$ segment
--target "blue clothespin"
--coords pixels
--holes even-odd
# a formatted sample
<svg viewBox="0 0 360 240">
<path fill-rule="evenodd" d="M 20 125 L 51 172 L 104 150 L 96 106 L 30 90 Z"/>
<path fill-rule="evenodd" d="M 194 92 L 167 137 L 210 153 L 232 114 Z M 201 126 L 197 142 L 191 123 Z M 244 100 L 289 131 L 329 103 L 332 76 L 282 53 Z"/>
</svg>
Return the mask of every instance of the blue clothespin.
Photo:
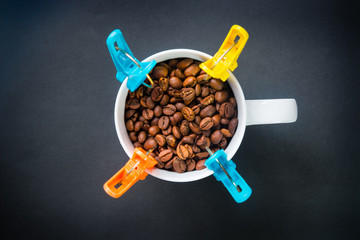
<svg viewBox="0 0 360 240">
<path fill-rule="evenodd" d="M 148 87 L 152 88 L 153 82 L 148 74 L 153 68 L 156 64 L 155 59 L 150 62 L 140 62 L 134 57 L 123 36 L 120 30 L 116 28 L 108 37 L 106 43 L 108 47 L 111 56 L 117 70 L 116 79 L 122 82 L 128 77 L 127 86 L 130 91 L 133 92 L 142 84 Z M 146 78 L 151 82 L 151 86 L 144 82 Z"/>
<path fill-rule="evenodd" d="M 213 154 L 209 148 L 205 148 L 211 156 L 205 161 L 205 166 L 210 170 L 214 171 L 214 175 L 217 180 L 222 182 L 230 193 L 234 199 L 237 203 L 241 203 L 245 201 L 251 196 L 252 190 L 245 181 L 235 169 L 236 167 L 235 163 L 231 160 L 227 160 L 227 154 L 222 150 L 218 150 Z"/>
</svg>

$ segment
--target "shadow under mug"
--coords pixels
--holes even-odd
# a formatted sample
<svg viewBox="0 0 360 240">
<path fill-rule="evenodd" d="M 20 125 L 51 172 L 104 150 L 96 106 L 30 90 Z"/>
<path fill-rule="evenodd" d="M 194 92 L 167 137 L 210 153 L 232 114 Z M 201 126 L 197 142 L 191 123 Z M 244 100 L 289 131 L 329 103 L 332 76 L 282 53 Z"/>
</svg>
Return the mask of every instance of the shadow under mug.
<svg viewBox="0 0 360 240">
<path fill-rule="evenodd" d="M 233 92 L 237 103 L 238 115 L 238 125 L 235 133 L 225 150 L 229 160 L 233 157 L 240 146 L 243 138 L 246 126 L 262 124 L 270 124 L 295 122 L 297 118 L 297 105 L 295 99 L 272 99 L 250 100 L 245 100 L 244 94 L 238 81 L 230 71 L 230 75 L 227 81 Z M 126 96 L 128 95 L 127 78 L 121 85 L 117 96 L 115 106 L 115 111 L 114 115 L 117 134 L 121 144 L 130 159 L 134 152 L 134 147 L 128 135 L 125 124 L 124 116 Z M 146 170 L 149 174 L 160 179 L 175 182 L 186 182 L 200 180 L 214 173 L 207 168 L 183 173 L 179 173 L 156 168 Z M 213 57 L 197 50 L 185 49 L 174 49 L 160 52 L 150 56 L 143 61 L 146 62 L 153 60 L 160 62 L 176 58 L 191 58 L 203 62 Z"/>
</svg>

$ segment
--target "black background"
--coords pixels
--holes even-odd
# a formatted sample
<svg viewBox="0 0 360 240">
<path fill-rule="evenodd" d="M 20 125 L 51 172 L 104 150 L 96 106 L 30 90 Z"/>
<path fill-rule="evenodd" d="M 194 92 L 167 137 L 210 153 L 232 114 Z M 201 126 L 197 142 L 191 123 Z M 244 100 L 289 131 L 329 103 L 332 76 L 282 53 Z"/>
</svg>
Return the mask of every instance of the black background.
<svg viewBox="0 0 360 240">
<path fill-rule="evenodd" d="M 0 154 L 2 235 L 12 239 L 228 239 L 306 239 L 356 239 L 359 222 L 359 97 L 359 26 L 356 21 L 360 8 L 347 1 L 114 1 L 66 1 L 0 1 L 0 60 Z M 250 37 L 238 61 L 239 67 L 233 72 L 241 83 L 246 99 L 275 98 L 296 98 L 299 110 L 298 122 L 291 124 L 253 126 L 247 128 L 241 147 L 233 158 L 239 171 L 253 189 L 253 196 L 243 204 L 236 204 L 223 186 L 212 177 L 189 183 L 175 183 L 163 181 L 150 176 L 144 182 L 140 182 L 120 199 L 113 199 L 103 192 L 102 186 L 128 159 L 117 138 L 113 118 L 114 103 L 120 84 L 115 78 L 116 72 L 105 43 L 108 33 L 117 28 L 121 29 L 134 55 L 141 60 L 159 51 L 176 48 L 188 48 L 215 54 L 232 24 L 239 24 L 248 31 Z"/>
</svg>

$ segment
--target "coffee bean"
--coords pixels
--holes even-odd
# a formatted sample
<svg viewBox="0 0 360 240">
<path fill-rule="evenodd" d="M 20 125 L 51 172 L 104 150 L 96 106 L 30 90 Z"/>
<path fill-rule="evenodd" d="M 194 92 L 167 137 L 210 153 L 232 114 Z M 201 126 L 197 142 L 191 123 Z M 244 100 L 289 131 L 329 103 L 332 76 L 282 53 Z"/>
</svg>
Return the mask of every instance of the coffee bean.
<svg viewBox="0 0 360 240">
<path fill-rule="evenodd" d="M 132 132 L 130 131 L 134 131 L 134 125 L 133 121 L 129 119 L 128 122 L 127 120 L 125 125 L 127 130 L 127 131 Z"/>
<path fill-rule="evenodd" d="M 225 149 L 227 146 L 227 141 L 225 137 L 223 137 L 219 143 L 219 145 L 221 149 Z"/>
<path fill-rule="evenodd" d="M 150 125 L 153 126 L 158 126 L 159 118 L 153 118 L 151 121 Z"/>
<path fill-rule="evenodd" d="M 170 135 L 172 132 L 172 126 L 169 125 L 167 129 L 163 130 L 162 129 L 162 134 L 166 136 Z"/>
<path fill-rule="evenodd" d="M 147 135 L 145 131 L 140 131 L 142 132 L 139 132 L 138 136 L 138 140 L 140 143 L 144 143 L 147 139 Z"/>
<path fill-rule="evenodd" d="M 192 109 L 195 115 L 198 115 L 200 113 L 201 109 L 201 105 L 199 103 L 197 106 L 196 104 L 193 108 L 192 106 Z"/>
<path fill-rule="evenodd" d="M 195 93 L 196 97 L 200 96 L 201 94 L 201 85 L 200 84 L 196 84 L 195 89 Z"/>
<path fill-rule="evenodd" d="M 163 95 L 163 92 L 161 88 L 159 87 L 155 87 L 151 92 L 151 97 L 153 101 L 158 102 L 162 99 Z"/>
<path fill-rule="evenodd" d="M 201 74 L 200 72 L 200 74 L 197 78 L 197 82 L 201 84 L 203 84 L 209 82 L 209 78 L 210 79 L 206 73 Z"/>
<path fill-rule="evenodd" d="M 170 60 L 169 60 L 168 64 L 171 68 L 175 68 L 177 63 L 180 61 L 176 59 L 172 59 Z"/>
<path fill-rule="evenodd" d="M 169 80 L 169 82 L 170 86 L 174 88 L 175 89 L 181 89 L 182 87 L 182 82 L 178 77 L 174 76 L 175 77 L 171 77 Z"/>
<path fill-rule="evenodd" d="M 181 141 L 185 144 L 188 144 L 193 145 L 194 143 L 194 138 L 190 136 L 184 136 Z"/>
<path fill-rule="evenodd" d="M 235 131 L 238 124 L 238 119 L 236 118 L 232 118 L 234 119 L 231 119 L 228 125 L 228 129 L 231 133 L 233 136 L 235 133 Z"/>
<path fill-rule="evenodd" d="M 163 92 L 166 92 L 168 90 L 169 84 L 169 79 L 166 77 L 161 77 L 159 80 L 159 86 Z"/>
<path fill-rule="evenodd" d="M 229 102 L 234 106 L 234 109 L 237 105 L 236 99 L 234 97 L 230 97 L 232 98 L 229 98 Z"/>
<path fill-rule="evenodd" d="M 223 125 L 227 125 L 228 124 L 230 120 L 226 118 L 222 118 L 220 123 Z"/>
<path fill-rule="evenodd" d="M 184 88 L 181 93 L 181 97 L 183 98 L 185 105 L 189 105 L 195 98 L 195 90 L 192 88 Z"/>
<path fill-rule="evenodd" d="M 154 136 L 160 132 L 160 128 L 157 126 L 151 126 L 148 131 L 148 133 L 152 136 Z"/>
<path fill-rule="evenodd" d="M 188 59 L 184 59 L 178 63 L 177 64 L 176 66 L 181 70 L 184 70 L 185 69 L 193 63 L 193 59 L 187 58 Z"/>
<path fill-rule="evenodd" d="M 144 123 L 144 125 L 142 129 L 146 131 L 148 131 L 148 129 L 152 126 L 148 125 L 150 124 Z"/>
<path fill-rule="evenodd" d="M 165 164 L 165 163 L 160 160 L 158 156 L 156 156 L 155 159 L 157 162 L 157 164 L 155 166 L 158 168 L 164 168 Z"/>
<path fill-rule="evenodd" d="M 187 120 L 183 120 L 180 126 L 180 131 L 183 136 L 185 136 L 189 135 L 190 132 L 189 123 Z"/>
<path fill-rule="evenodd" d="M 134 145 L 134 148 L 142 148 L 143 146 L 140 142 L 136 142 L 132 145 Z"/>
<path fill-rule="evenodd" d="M 172 159 L 166 163 L 164 167 L 166 169 L 171 169 L 173 166 L 173 160 Z"/>
<path fill-rule="evenodd" d="M 198 146 L 194 145 L 192 145 L 192 149 L 195 154 L 200 152 L 201 150 Z"/>
<path fill-rule="evenodd" d="M 191 108 L 187 107 L 186 107 L 182 109 L 182 114 L 185 119 L 190 122 L 194 120 L 195 119 L 195 115 L 193 110 Z"/>
<path fill-rule="evenodd" d="M 207 106 L 213 103 L 215 98 L 213 94 L 211 94 L 201 100 L 201 102 L 200 102 L 202 106 Z"/>
<path fill-rule="evenodd" d="M 176 110 L 180 112 L 182 111 L 182 110 L 186 105 L 183 103 L 176 103 L 175 106 L 176 106 Z"/>
<path fill-rule="evenodd" d="M 183 114 L 182 116 L 181 112 L 177 112 L 173 115 L 174 121 L 175 119 L 176 124 L 181 122 L 183 119 Z"/>
<path fill-rule="evenodd" d="M 224 90 L 225 91 L 219 91 L 215 93 L 215 101 L 219 103 L 223 103 L 227 101 L 228 99 L 228 95 L 229 97 L 228 91 Z"/>
<path fill-rule="evenodd" d="M 173 116 L 169 116 L 170 121 L 170 125 L 173 126 L 177 125 L 176 124 L 175 120 Z"/>
<path fill-rule="evenodd" d="M 162 66 L 157 66 L 153 69 L 152 74 L 152 76 L 156 79 L 160 79 L 162 77 L 166 77 L 168 74 L 168 69 L 166 67 Z"/>
<path fill-rule="evenodd" d="M 185 77 L 184 73 L 179 69 L 176 69 L 174 73 L 175 76 L 181 79 L 184 79 Z"/>
<path fill-rule="evenodd" d="M 140 104 L 143 108 L 147 108 L 146 99 L 148 97 L 144 96 L 141 98 L 140 99 Z"/>
<path fill-rule="evenodd" d="M 195 118 L 194 122 L 198 125 L 200 125 L 200 123 L 202 119 L 200 116 L 195 116 Z"/>
<path fill-rule="evenodd" d="M 185 76 L 195 76 L 199 73 L 201 69 L 200 68 L 197 64 L 191 64 L 191 65 L 187 67 L 184 71 Z"/>
<path fill-rule="evenodd" d="M 197 82 L 196 78 L 192 76 L 190 76 L 186 78 L 183 83 L 183 87 L 186 88 L 190 88 L 191 86 L 191 88 L 195 86 Z"/>
<path fill-rule="evenodd" d="M 221 118 L 220 114 L 215 114 L 217 115 L 212 116 L 213 124 L 214 122 L 214 127 L 218 126 L 219 124 L 220 126 Z"/>
<path fill-rule="evenodd" d="M 135 121 L 134 128 L 134 132 L 139 132 L 142 128 L 144 124 L 142 121 L 137 121 L 136 123 Z"/>
<path fill-rule="evenodd" d="M 195 167 L 197 171 L 198 170 L 201 170 L 206 168 L 205 163 L 206 159 L 202 160 L 201 160 L 197 162 Z"/>
<path fill-rule="evenodd" d="M 172 134 L 176 137 L 174 138 L 181 139 L 182 137 L 180 130 L 178 126 L 173 126 L 172 129 Z"/>
<path fill-rule="evenodd" d="M 148 138 L 145 142 L 144 144 L 144 148 L 146 151 L 152 148 L 156 149 L 158 146 L 157 142 L 153 139 L 155 138 Z"/>
<path fill-rule="evenodd" d="M 164 147 L 166 143 L 166 139 L 165 136 L 161 134 L 157 134 L 155 137 L 155 139 L 159 146 L 163 147 L 163 145 Z"/>
<path fill-rule="evenodd" d="M 189 152 L 187 148 L 183 145 L 178 145 L 176 152 L 177 152 L 177 155 L 180 159 L 185 160 L 189 157 Z"/>
<path fill-rule="evenodd" d="M 233 134 L 227 129 L 223 129 L 225 128 L 221 129 L 222 134 L 226 137 L 229 138 L 233 136 Z"/>
<path fill-rule="evenodd" d="M 135 94 L 137 99 L 141 99 L 144 95 L 144 88 L 145 87 L 141 86 L 135 91 Z"/>
<path fill-rule="evenodd" d="M 231 103 L 227 102 L 226 102 L 222 104 L 221 105 L 219 110 L 219 114 L 220 112 L 221 117 L 227 118 L 231 118 L 233 115 L 235 111 L 234 107 Z"/>
<path fill-rule="evenodd" d="M 149 120 L 153 118 L 154 114 L 153 110 L 149 109 L 144 109 L 142 112 L 142 116 L 147 120 Z"/>
<path fill-rule="evenodd" d="M 176 108 L 173 104 L 169 104 L 163 107 L 163 113 L 166 115 L 172 115 L 176 112 Z"/>
<path fill-rule="evenodd" d="M 211 129 L 207 129 L 209 130 L 202 130 L 202 134 L 207 137 L 210 137 L 211 133 L 212 135 L 213 130 Z"/>
<path fill-rule="evenodd" d="M 174 157 L 173 160 L 173 167 L 176 172 L 181 173 L 185 172 L 187 166 L 185 161 L 180 159 L 179 157 Z"/>
<path fill-rule="evenodd" d="M 201 118 L 210 117 L 211 117 L 215 114 L 216 110 L 214 106 L 213 105 L 209 105 L 207 106 L 201 110 L 199 114 Z"/>
<path fill-rule="evenodd" d="M 211 117 L 207 117 L 205 118 L 200 122 L 200 126 L 199 126 L 201 130 L 208 130 L 213 126 L 213 122 Z"/>
<path fill-rule="evenodd" d="M 210 139 L 212 144 L 216 145 L 217 144 L 220 142 L 223 137 L 223 133 L 219 130 L 215 131 L 211 134 L 211 135 Z"/>
<path fill-rule="evenodd" d="M 172 135 L 168 135 L 166 138 L 166 140 L 167 144 L 171 147 L 176 147 L 177 142 L 175 137 Z"/>
<path fill-rule="evenodd" d="M 186 160 L 186 162 L 187 166 L 186 171 L 193 171 L 195 168 L 196 164 L 195 160 L 191 159 L 190 159 Z"/>
<path fill-rule="evenodd" d="M 133 116 L 136 112 L 136 110 L 130 109 L 126 111 L 125 112 L 125 119 L 128 119 Z"/>
<path fill-rule="evenodd" d="M 163 96 L 160 101 L 159 104 L 162 106 L 164 106 L 168 104 L 170 100 L 170 99 L 169 95 L 165 94 L 163 94 Z"/>
<path fill-rule="evenodd" d="M 168 150 L 161 151 L 159 155 L 158 156 L 160 160 L 160 161 L 165 162 L 170 161 L 168 160 L 172 159 L 173 155 L 173 153 L 170 149 L 166 149 Z"/>
<path fill-rule="evenodd" d="M 134 132 L 129 132 L 129 137 L 132 142 L 137 142 L 138 140 L 137 134 Z"/>
<path fill-rule="evenodd" d="M 170 102 L 169 100 L 170 104 L 175 104 L 183 101 L 182 97 L 174 97 L 170 98 Z"/>
<path fill-rule="evenodd" d="M 158 125 L 160 129 L 164 130 L 168 128 L 169 124 L 169 117 L 167 116 L 162 116 L 159 120 Z"/>
<path fill-rule="evenodd" d="M 158 105 L 156 107 L 155 105 L 154 112 L 155 117 L 160 117 L 162 114 L 162 107 Z"/>
<path fill-rule="evenodd" d="M 126 103 L 129 107 L 131 109 L 135 109 L 133 110 L 139 109 L 141 105 L 140 104 L 139 100 L 135 98 L 130 98 L 132 99 L 128 99 L 126 102 Z"/>
<path fill-rule="evenodd" d="M 188 151 L 189 155 L 188 158 L 194 158 L 195 156 L 195 154 L 194 154 L 191 146 L 187 144 L 184 145 Z"/>
<path fill-rule="evenodd" d="M 210 91 L 209 87 L 202 87 L 201 92 L 201 97 L 203 98 L 207 97 L 210 93 Z"/>
<path fill-rule="evenodd" d="M 189 125 L 190 130 L 194 133 L 197 134 L 201 134 L 201 130 L 199 126 L 195 123 L 194 122 L 190 122 Z"/>
<path fill-rule="evenodd" d="M 225 83 L 224 85 L 224 82 L 219 79 L 211 79 L 210 82 L 210 87 L 214 89 L 214 90 L 221 91 L 224 87 Z"/>
</svg>

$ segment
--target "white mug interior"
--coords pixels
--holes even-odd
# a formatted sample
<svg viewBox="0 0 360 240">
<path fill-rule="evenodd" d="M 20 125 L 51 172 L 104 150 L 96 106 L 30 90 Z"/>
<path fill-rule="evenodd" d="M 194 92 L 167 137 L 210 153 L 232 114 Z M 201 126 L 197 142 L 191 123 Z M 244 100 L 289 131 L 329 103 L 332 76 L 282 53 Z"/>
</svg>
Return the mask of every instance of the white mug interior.
<svg viewBox="0 0 360 240">
<path fill-rule="evenodd" d="M 225 150 L 229 160 L 232 159 L 241 144 L 244 134 L 246 126 L 246 106 L 244 94 L 238 81 L 233 74 L 229 72 L 230 75 L 227 81 L 229 84 L 233 92 L 237 103 L 238 117 L 238 125 L 235 133 Z M 126 98 L 128 93 L 128 88 L 126 87 L 127 79 L 125 79 L 120 88 L 117 95 L 114 115 L 117 134 L 121 144 L 127 155 L 131 158 L 134 151 L 134 147 L 128 135 L 125 125 L 124 115 Z M 189 172 L 179 173 L 157 168 L 147 169 L 149 174 L 160 179 L 175 182 L 186 182 L 199 180 L 213 174 L 213 171 L 206 168 L 202 170 L 196 170 Z M 212 56 L 196 50 L 184 49 L 174 49 L 160 52 L 150 56 L 143 61 L 146 62 L 153 60 L 160 62 L 176 58 L 190 58 L 204 62 L 212 57 Z M 128 159 L 124 160 L 124 164 Z"/>
</svg>

